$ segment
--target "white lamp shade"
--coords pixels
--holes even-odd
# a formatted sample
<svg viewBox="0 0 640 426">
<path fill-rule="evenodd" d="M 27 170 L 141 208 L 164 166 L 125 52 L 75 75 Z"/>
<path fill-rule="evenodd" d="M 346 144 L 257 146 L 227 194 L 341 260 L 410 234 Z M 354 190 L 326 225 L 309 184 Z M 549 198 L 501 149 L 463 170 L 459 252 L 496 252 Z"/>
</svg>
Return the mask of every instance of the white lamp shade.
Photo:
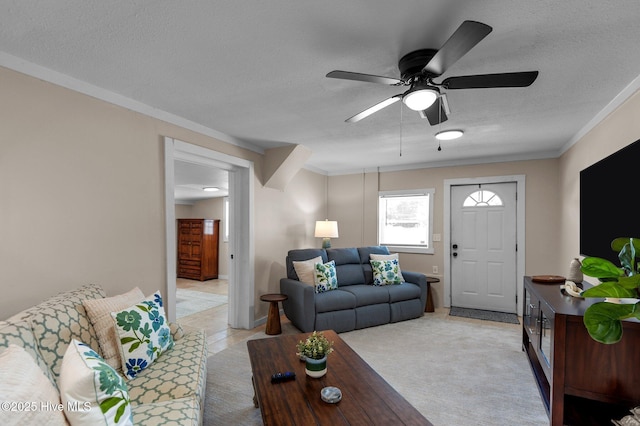
<svg viewBox="0 0 640 426">
<path fill-rule="evenodd" d="M 315 230 L 315 237 L 320 238 L 335 238 L 339 237 L 337 221 L 330 221 L 326 220 L 324 221 L 316 221 Z"/>
<path fill-rule="evenodd" d="M 403 101 L 407 107 L 415 111 L 421 111 L 425 110 L 429 107 L 435 102 L 437 98 L 437 94 L 434 90 L 427 88 L 417 88 L 415 89 L 411 89 L 407 94 L 403 96 Z"/>
</svg>

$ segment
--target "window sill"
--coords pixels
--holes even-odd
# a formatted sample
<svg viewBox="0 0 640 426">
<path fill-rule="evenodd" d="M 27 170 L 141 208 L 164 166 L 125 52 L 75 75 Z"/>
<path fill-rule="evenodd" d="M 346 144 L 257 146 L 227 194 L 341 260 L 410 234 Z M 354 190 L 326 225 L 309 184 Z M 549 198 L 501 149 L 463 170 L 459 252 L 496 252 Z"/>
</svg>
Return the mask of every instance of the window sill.
<svg viewBox="0 0 640 426">
<path fill-rule="evenodd" d="M 385 247 L 387 247 L 390 252 L 406 253 L 425 254 L 434 254 L 434 249 L 432 248 L 415 247 L 401 246 L 393 246 L 389 245 Z"/>
</svg>

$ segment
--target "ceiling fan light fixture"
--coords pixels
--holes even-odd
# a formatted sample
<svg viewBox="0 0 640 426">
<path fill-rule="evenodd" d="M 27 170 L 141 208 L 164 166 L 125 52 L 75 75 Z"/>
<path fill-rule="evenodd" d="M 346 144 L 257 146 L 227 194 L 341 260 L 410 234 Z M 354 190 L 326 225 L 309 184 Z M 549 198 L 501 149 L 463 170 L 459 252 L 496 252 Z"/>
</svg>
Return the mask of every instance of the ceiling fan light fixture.
<svg viewBox="0 0 640 426">
<path fill-rule="evenodd" d="M 415 111 L 423 111 L 430 107 L 436 100 L 438 96 L 438 92 L 432 88 L 420 86 L 410 88 L 403 97 L 403 101 L 407 107 Z"/>
<path fill-rule="evenodd" d="M 463 130 L 447 130 L 445 131 L 438 132 L 435 136 L 437 140 L 452 140 L 460 138 L 463 134 Z"/>
</svg>

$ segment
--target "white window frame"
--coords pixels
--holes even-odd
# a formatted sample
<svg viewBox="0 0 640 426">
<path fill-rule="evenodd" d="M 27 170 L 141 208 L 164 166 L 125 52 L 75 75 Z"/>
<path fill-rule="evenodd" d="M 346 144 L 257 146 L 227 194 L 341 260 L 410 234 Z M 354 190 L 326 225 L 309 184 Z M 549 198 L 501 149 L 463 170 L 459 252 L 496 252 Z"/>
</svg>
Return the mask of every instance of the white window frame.
<svg viewBox="0 0 640 426">
<path fill-rule="evenodd" d="M 427 244 L 423 246 L 409 245 L 387 245 L 388 249 L 393 252 L 432 254 L 435 252 L 433 245 L 433 216 L 434 208 L 435 188 L 425 188 L 423 189 L 400 190 L 388 191 L 378 191 L 378 207 L 377 224 L 377 238 L 378 244 L 381 244 L 380 239 L 380 221 L 382 216 L 380 213 L 380 198 L 387 197 L 407 196 L 416 195 L 428 195 L 428 222 Z"/>
</svg>

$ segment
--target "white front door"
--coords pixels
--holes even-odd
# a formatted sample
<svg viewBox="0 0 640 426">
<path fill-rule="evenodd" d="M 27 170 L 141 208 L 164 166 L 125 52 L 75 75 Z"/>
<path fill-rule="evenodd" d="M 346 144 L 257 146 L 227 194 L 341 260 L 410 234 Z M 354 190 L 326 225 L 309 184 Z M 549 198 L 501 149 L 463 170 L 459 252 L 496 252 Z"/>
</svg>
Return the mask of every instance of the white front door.
<svg viewBox="0 0 640 426">
<path fill-rule="evenodd" d="M 517 312 L 516 294 L 517 290 L 516 265 L 516 194 L 517 184 L 514 182 L 451 186 L 451 229 L 450 247 L 451 259 L 451 306 L 513 313 Z"/>
</svg>

